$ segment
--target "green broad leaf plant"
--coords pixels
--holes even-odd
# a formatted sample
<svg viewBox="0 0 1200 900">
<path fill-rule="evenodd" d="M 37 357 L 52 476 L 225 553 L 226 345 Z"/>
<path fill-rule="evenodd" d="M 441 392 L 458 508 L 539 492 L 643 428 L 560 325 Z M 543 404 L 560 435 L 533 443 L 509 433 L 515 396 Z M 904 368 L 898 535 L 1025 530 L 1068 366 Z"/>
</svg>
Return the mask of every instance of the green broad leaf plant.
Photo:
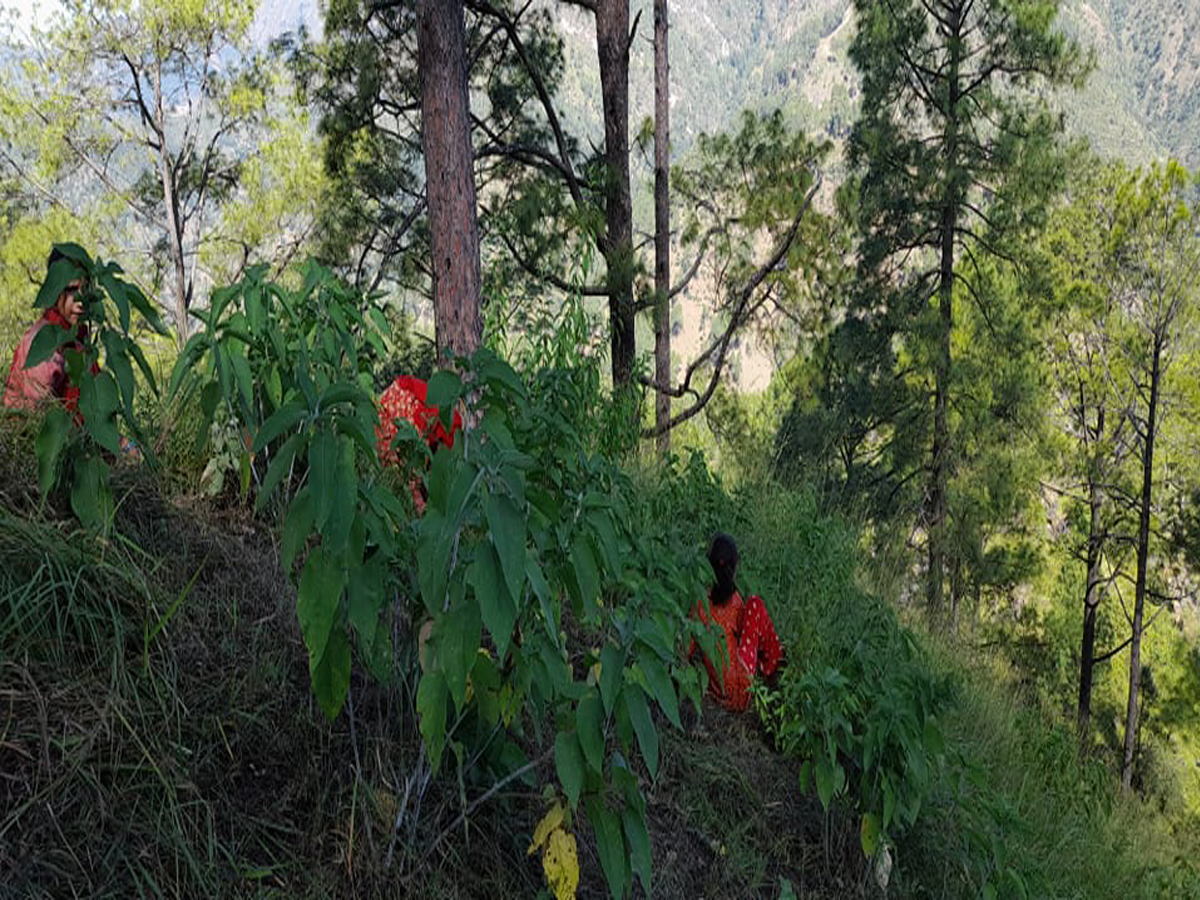
<svg viewBox="0 0 1200 900">
<path fill-rule="evenodd" d="M 53 246 L 64 255 L 49 268 L 34 305 L 40 311 L 53 307 L 64 289 L 76 279 L 84 283 L 78 296 L 84 305 L 79 330 L 43 326 L 33 340 L 26 361 L 27 368 L 39 365 L 61 350 L 68 378 L 79 391 L 77 416 L 58 403 L 47 407 L 35 445 L 39 486 L 43 497 L 58 489 L 68 490 L 72 510 L 84 526 L 101 529 L 110 520 L 114 504 L 110 482 L 110 464 L 122 454 L 122 432 L 137 440 L 148 463 L 153 461 L 137 417 L 135 402 L 140 383 L 157 395 L 158 387 L 151 367 L 134 334 L 135 325 L 143 325 L 159 334 L 168 333 L 157 312 L 138 285 L 124 279 L 122 268 L 115 262 L 94 258 L 77 243 L 60 243 Z"/>
<path fill-rule="evenodd" d="M 383 350 L 387 326 L 368 301 L 310 262 L 298 292 L 267 282 L 261 269 L 214 296 L 172 379 L 171 391 L 198 391 L 206 418 L 223 405 L 246 423 L 257 507 L 281 512 L 283 562 L 297 583 L 297 610 L 316 698 L 330 719 L 337 717 L 347 698 L 355 656 L 376 679 L 417 685 L 413 709 L 433 772 L 453 764 L 461 786 L 469 776 L 500 782 L 541 759 L 552 761 L 561 793 L 594 831 L 605 881 L 614 899 L 632 893 L 634 878 L 651 894 L 651 856 L 641 784 L 658 773 L 661 721 L 680 727 L 680 699 L 699 705 L 705 685 L 703 669 L 685 660 L 681 650 L 693 638 L 711 654 L 718 651 L 710 633 L 687 616 L 692 603 L 706 590 L 699 552 L 631 532 L 630 505 L 638 501 L 633 485 L 618 465 L 596 450 L 587 424 L 601 398 L 597 380 L 578 367 L 599 366 L 599 359 L 519 373 L 488 348 L 429 379 L 427 397 L 449 430 L 451 411 L 459 407 L 468 426 L 431 454 L 414 429 L 401 423 L 396 442 L 402 471 L 381 467 L 373 441 L 378 413 L 370 388 L 369 359 Z M 429 499 L 420 518 L 407 500 L 412 473 L 422 479 Z"/>
<path fill-rule="evenodd" d="M 804 792 L 814 787 L 826 812 L 839 799 L 859 816 L 862 853 L 870 859 L 908 832 L 916 822 L 944 767 L 947 751 L 939 719 L 950 699 L 949 685 L 932 673 L 915 638 L 899 626 L 892 612 L 864 599 L 829 617 L 809 665 L 787 669 L 777 690 L 756 684 L 755 704 L 782 751 L 800 760 L 799 781 Z"/>
</svg>

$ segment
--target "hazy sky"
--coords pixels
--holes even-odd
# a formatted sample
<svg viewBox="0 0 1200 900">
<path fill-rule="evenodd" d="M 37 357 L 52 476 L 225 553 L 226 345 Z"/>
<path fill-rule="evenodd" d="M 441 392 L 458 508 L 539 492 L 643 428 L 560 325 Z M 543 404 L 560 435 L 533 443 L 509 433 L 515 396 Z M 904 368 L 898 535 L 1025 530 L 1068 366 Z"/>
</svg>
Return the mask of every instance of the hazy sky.
<svg viewBox="0 0 1200 900">
<path fill-rule="evenodd" d="M 319 36 L 322 22 L 317 12 L 317 0 L 277 0 L 273 3 L 263 0 L 258 0 L 258 17 L 251 29 L 250 36 L 256 43 L 263 42 L 283 30 L 293 28 L 302 20 L 308 23 L 312 35 Z M 32 23 L 44 27 L 59 6 L 58 0 L 0 0 L 0 9 L 16 12 L 16 29 L 18 36 L 26 31 Z"/>
<path fill-rule="evenodd" d="M 0 7 L 9 12 L 16 12 L 16 30 L 18 34 L 25 32 L 32 23 L 41 26 L 46 25 L 50 17 L 59 7 L 57 0 L 0 0 Z"/>
</svg>

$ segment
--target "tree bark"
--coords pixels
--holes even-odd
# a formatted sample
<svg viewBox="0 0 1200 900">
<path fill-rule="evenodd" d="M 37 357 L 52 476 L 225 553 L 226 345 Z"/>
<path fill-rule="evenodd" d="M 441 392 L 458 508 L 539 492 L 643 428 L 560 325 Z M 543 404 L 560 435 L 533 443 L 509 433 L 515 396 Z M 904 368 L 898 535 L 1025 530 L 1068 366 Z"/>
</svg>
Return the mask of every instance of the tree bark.
<svg viewBox="0 0 1200 900">
<path fill-rule="evenodd" d="M 1149 407 L 1143 444 L 1142 467 L 1143 482 L 1139 507 L 1139 523 L 1137 549 L 1137 566 L 1134 610 L 1130 648 L 1130 672 L 1122 767 L 1122 786 L 1127 791 L 1131 789 L 1137 747 L 1138 713 L 1141 677 L 1140 647 L 1146 590 L 1153 478 L 1153 456 L 1161 373 L 1161 361 L 1163 342 L 1160 332 L 1156 331 L 1153 341 L 1151 368 Z"/>
<path fill-rule="evenodd" d="M 476 191 L 474 181 L 465 41 L 464 9 L 461 0 L 419 0 L 417 7 L 418 66 L 422 114 L 422 142 L 426 173 L 426 189 L 430 228 L 432 282 L 437 350 L 440 365 L 447 356 L 467 356 L 474 352 L 482 340 L 482 323 L 480 307 L 481 280 Z"/>
<path fill-rule="evenodd" d="M 615 391 L 631 386 L 635 348 L 635 322 L 632 287 L 633 273 L 632 218 L 629 166 L 628 117 L 628 78 L 630 35 L 629 0 L 596 0 L 595 17 L 605 133 L 605 192 L 606 233 L 601 248 L 606 263 L 611 335 L 612 376 Z"/>
<path fill-rule="evenodd" d="M 951 34 L 945 115 L 943 163 L 946 186 L 939 224 L 940 260 L 938 283 L 939 325 L 935 355 L 934 415 L 930 478 L 929 564 L 927 590 L 927 607 L 930 621 L 936 625 L 942 620 L 948 510 L 947 488 L 950 448 L 947 406 L 951 375 L 951 339 L 953 324 L 954 249 L 961 199 L 958 183 L 958 128 L 957 105 L 960 96 L 959 69 L 962 50 L 960 8 L 955 7 L 948 11 L 948 29 Z"/>
<path fill-rule="evenodd" d="M 671 368 L 670 260 L 669 163 L 669 73 L 667 0 L 655 0 L 654 11 L 655 85 L 655 378 L 657 383 L 664 386 L 670 383 Z M 668 423 L 670 418 L 671 398 L 665 391 L 658 390 L 655 397 L 655 421 L 658 432 L 657 451 L 665 457 L 670 451 L 670 434 Z"/>
<path fill-rule="evenodd" d="M 1089 529 L 1087 547 L 1087 571 L 1084 604 L 1084 615 L 1081 648 L 1080 675 L 1078 701 L 1078 729 L 1081 751 L 1087 748 L 1089 740 L 1090 718 L 1090 706 L 1094 669 L 1096 620 L 1098 608 L 1102 595 L 1100 581 L 1102 550 L 1101 520 L 1103 499 L 1101 487 L 1093 480 L 1089 487 Z M 1100 409 L 1098 433 L 1103 434 L 1104 411 Z"/>
<path fill-rule="evenodd" d="M 188 314 L 190 300 L 183 249 L 183 237 L 176 177 L 166 139 L 165 113 L 163 103 L 162 70 L 161 64 L 154 69 L 154 83 L 155 117 L 153 125 L 158 143 L 158 164 L 166 217 L 168 245 L 174 276 L 173 286 L 177 341 L 180 349 L 186 344 L 190 329 Z"/>
</svg>

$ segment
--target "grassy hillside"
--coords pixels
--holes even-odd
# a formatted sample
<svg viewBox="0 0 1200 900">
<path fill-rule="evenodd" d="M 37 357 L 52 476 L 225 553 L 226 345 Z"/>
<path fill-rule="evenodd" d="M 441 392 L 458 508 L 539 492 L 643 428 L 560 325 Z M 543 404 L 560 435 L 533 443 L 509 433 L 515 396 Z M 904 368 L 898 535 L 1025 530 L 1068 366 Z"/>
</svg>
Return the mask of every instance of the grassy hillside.
<svg viewBox="0 0 1200 900">
<path fill-rule="evenodd" d="M 542 883 L 537 859 L 525 853 L 555 775 L 547 760 L 493 796 L 469 770 L 465 782 L 452 766 L 419 788 L 423 803 L 403 814 L 420 754 L 409 683 L 402 676 L 380 684 L 355 667 L 351 705 L 330 725 L 314 704 L 294 604 L 269 523 L 253 519 L 232 496 L 202 502 L 166 482 L 128 471 L 117 479 L 121 502 L 113 532 L 105 539 L 79 531 L 57 505 L 38 509 L 30 433 L 9 419 L 0 451 L 0 664 L 5 701 L 0 753 L 0 867 L 6 874 L 4 896 L 155 896 L 488 898 L 537 896 Z M 670 471 L 639 471 L 635 528 L 661 530 L 699 555 L 713 526 L 734 530 L 744 551 L 743 589 L 767 596 L 789 652 L 786 685 L 859 664 L 888 679 L 901 671 L 948 685 L 939 722 L 945 749 L 930 758 L 932 776 L 919 819 L 892 847 L 887 897 L 1200 898 L 1194 846 L 1151 804 L 1119 798 L 1104 766 L 1077 758 L 1074 739 L 1040 713 L 1015 674 L 992 656 L 899 629 L 887 605 L 862 590 L 857 534 L 846 522 L 820 514 L 808 493 L 762 482 L 730 491 L 695 461 Z M 880 876 L 860 850 L 860 819 L 851 790 L 836 797 L 828 813 L 797 777 L 802 760 L 780 750 L 753 712 L 733 716 L 707 702 L 699 716 L 687 706 L 680 731 L 663 721 L 659 776 L 645 784 L 655 897 L 878 898 Z M 595 839 L 578 819 L 581 900 L 607 896 Z M 885 652 L 866 633 L 879 628 L 901 640 Z M 530 729 L 520 739 L 531 751 L 542 738 Z M 857 728 L 867 709 L 846 707 Z M 412 657 L 399 660 L 398 671 L 413 672 Z M 457 816 L 470 797 L 467 827 Z"/>
</svg>

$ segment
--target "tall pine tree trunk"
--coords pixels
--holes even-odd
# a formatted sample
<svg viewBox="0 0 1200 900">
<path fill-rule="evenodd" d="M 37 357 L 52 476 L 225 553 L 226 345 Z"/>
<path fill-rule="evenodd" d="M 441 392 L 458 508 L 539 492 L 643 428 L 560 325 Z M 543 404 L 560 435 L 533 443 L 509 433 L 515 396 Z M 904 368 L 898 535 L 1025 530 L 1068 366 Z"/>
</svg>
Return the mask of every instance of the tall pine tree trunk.
<svg viewBox="0 0 1200 900">
<path fill-rule="evenodd" d="M 953 327 L 953 298 L 956 232 L 962 199 L 958 155 L 958 123 L 957 108 L 960 97 L 959 71 L 962 43 L 959 39 L 961 8 L 955 7 L 948 12 L 948 29 L 951 35 L 943 141 L 944 199 L 939 221 L 940 253 L 938 284 L 939 324 L 935 351 L 933 436 L 930 481 L 929 564 L 927 590 L 927 605 L 930 621 L 940 626 L 943 615 L 944 570 L 947 553 L 949 444 L 948 401 L 951 376 L 951 338 Z"/>
<path fill-rule="evenodd" d="M 1143 482 L 1139 508 L 1139 519 L 1135 599 L 1130 648 L 1130 671 L 1122 767 L 1122 786 L 1128 791 L 1131 787 L 1136 757 L 1141 674 L 1140 650 L 1146 589 L 1153 478 L 1153 456 L 1161 373 L 1161 360 L 1163 340 L 1156 329 L 1153 341 L 1151 368 L 1149 407 L 1143 445 L 1142 466 Z"/>
<path fill-rule="evenodd" d="M 630 35 L 629 0 L 596 0 L 595 15 L 605 134 L 605 188 L 606 234 L 601 248 L 606 262 L 611 334 L 612 370 L 614 389 L 621 389 L 631 385 L 635 348 L 635 322 L 632 287 L 633 265 L 632 232 L 632 208 L 630 186 L 628 128 L 628 78 Z"/>
<path fill-rule="evenodd" d="M 664 457 L 670 450 L 670 435 L 667 427 L 670 415 L 671 399 L 664 389 L 670 384 L 671 371 L 670 258 L 669 168 L 669 76 L 667 0 L 655 0 L 654 11 L 655 83 L 655 340 L 655 380 L 659 386 L 655 399 L 655 424 L 658 431 L 657 450 Z"/>
<path fill-rule="evenodd" d="M 422 134 L 430 228 L 432 281 L 438 358 L 471 354 L 481 342 L 479 233 L 473 168 L 465 42 L 464 10 L 462 0 L 419 0 L 417 5 L 418 59 L 422 113 Z"/>
<path fill-rule="evenodd" d="M 1089 487 L 1089 530 L 1087 546 L 1087 568 L 1081 653 L 1078 705 L 1078 730 L 1081 749 L 1086 749 L 1089 737 L 1090 719 L 1090 707 L 1094 669 L 1096 619 L 1101 596 L 1102 523 L 1101 518 L 1103 498 L 1101 486 L 1092 478 Z M 1098 433 L 1103 434 L 1104 412 L 1100 410 Z"/>
</svg>

